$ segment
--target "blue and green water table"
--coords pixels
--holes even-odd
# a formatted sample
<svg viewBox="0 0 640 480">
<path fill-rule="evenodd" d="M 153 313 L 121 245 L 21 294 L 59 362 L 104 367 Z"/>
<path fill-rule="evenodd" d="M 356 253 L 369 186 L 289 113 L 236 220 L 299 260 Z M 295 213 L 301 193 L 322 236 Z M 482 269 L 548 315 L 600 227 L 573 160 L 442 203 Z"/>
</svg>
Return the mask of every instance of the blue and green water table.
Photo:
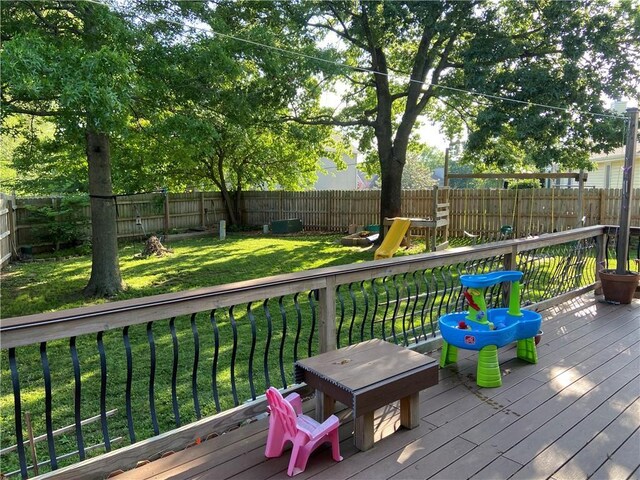
<svg viewBox="0 0 640 480">
<path fill-rule="evenodd" d="M 457 348 L 479 351 L 477 365 L 477 385 L 481 387 L 500 387 L 502 382 L 497 349 L 517 340 L 517 357 L 530 363 L 537 364 L 537 353 L 534 339 L 540 328 L 542 319 L 540 313 L 520 309 L 520 281 L 524 273 L 517 271 L 495 271 L 486 274 L 460 275 L 460 282 L 465 289 L 463 293 L 469 305 L 468 312 L 458 312 L 446 314 L 438 320 L 443 342 L 440 364 L 441 368 L 457 362 Z M 511 282 L 508 308 L 487 308 L 485 300 L 485 289 L 502 282 Z"/>
</svg>

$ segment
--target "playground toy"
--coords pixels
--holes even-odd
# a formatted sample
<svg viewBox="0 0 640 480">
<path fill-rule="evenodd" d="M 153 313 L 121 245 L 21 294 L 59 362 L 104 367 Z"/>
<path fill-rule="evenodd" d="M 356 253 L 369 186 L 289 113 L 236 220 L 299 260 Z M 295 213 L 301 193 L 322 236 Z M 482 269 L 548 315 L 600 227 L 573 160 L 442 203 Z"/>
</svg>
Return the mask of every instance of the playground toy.
<svg viewBox="0 0 640 480">
<path fill-rule="evenodd" d="M 269 428 L 265 452 L 265 456 L 269 458 L 278 457 L 282 455 L 285 445 L 290 441 L 293 446 L 287 472 L 289 476 L 293 476 L 304 471 L 311 453 L 319 446 L 325 443 L 331 443 L 333 459 L 338 462 L 342 460 L 339 449 L 339 438 L 338 434 L 339 420 L 334 414 L 321 424 L 302 413 L 302 402 L 300 397 L 297 393 L 291 394 L 284 398 L 278 390 L 270 386 L 266 393 L 269 412 Z"/>
<path fill-rule="evenodd" d="M 517 357 L 530 363 L 537 364 L 537 353 L 534 339 L 539 331 L 542 319 L 540 314 L 534 311 L 520 310 L 520 283 L 523 273 L 519 271 L 496 271 L 485 274 L 461 275 L 460 280 L 465 289 L 463 293 L 470 307 L 469 311 L 446 314 L 438 320 L 443 341 L 439 367 L 444 367 L 457 361 L 457 349 L 478 350 L 477 375 L 477 385 L 481 387 L 499 387 L 502 383 L 497 349 L 517 340 Z M 485 298 L 485 289 L 502 282 L 511 282 L 508 308 L 487 308 Z"/>
<path fill-rule="evenodd" d="M 411 224 L 411 220 L 407 218 L 395 218 L 389 230 L 386 234 L 381 245 L 374 253 L 374 259 L 391 258 L 400 246 L 401 243 L 405 235 Z"/>
<path fill-rule="evenodd" d="M 410 247 L 411 241 L 410 231 L 416 229 L 425 230 L 425 250 L 433 252 L 446 249 L 448 245 L 449 207 L 449 187 L 440 188 L 436 186 L 432 190 L 428 218 L 413 218 L 395 217 L 391 218 L 385 217 L 383 221 L 384 237 L 383 242 L 374 255 L 374 259 L 391 258 L 405 238 L 405 245 Z M 442 241 L 439 245 L 437 242 L 438 238 L 437 233 L 439 229 L 442 233 L 441 237 Z"/>
</svg>

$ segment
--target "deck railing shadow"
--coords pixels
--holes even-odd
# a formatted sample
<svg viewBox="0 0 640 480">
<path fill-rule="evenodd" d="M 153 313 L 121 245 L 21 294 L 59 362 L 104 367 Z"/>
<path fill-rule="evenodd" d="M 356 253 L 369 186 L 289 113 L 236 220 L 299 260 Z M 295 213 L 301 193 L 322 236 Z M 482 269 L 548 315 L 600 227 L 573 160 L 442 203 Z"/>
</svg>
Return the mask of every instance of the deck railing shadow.
<svg viewBox="0 0 640 480">
<path fill-rule="evenodd" d="M 287 390 L 303 388 L 293 383 L 293 364 L 297 359 L 376 337 L 422 351 L 433 350 L 439 343 L 437 320 L 440 315 L 464 308 L 459 275 L 502 269 L 516 269 L 524 271 L 521 304 L 540 310 L 596 288 L 597 271 L 605 266 L 612 228 L 593 226 L 526 239 L 513 239 L 431 253 L 301 272 L 207 288 L 50 313 L 3 319 L 0 327 L 4 365 L 9 365 L 9 374 L 3 376 L 3 415 L 13 415 L 13 430 L 2 431 L 2 473 L 31 476 L 34 461 L 24 414 L 30 412 L 34 436 L 45 435 L 47 447 L 38 449 L 39 471 L 61 478 L 102 477 L 115 470 L 133 468 L 140 459 L 151 459 L 232 428 L 265 412 L 264 390 L 271 385 Z M 487 305 L 500 306 L 507 297 L 507 286 L 498 286 L 487 291 Z M 74 427 L 58 435 L 55 431 L 68 424 Z M 88 417 L 96 417 L 95 423 L 81 424 Z"/>
</svg>

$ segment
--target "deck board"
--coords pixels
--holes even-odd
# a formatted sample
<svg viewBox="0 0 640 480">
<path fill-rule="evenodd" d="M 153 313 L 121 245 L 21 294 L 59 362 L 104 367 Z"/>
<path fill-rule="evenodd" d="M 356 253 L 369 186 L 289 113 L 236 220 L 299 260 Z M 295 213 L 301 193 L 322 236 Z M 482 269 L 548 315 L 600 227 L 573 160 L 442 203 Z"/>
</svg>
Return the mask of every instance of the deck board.
<svg viewBox="0 0 640 480">
<path fill-rule="evenodd" d="M 343 462 L 332 461 L 329 447 L 321 449 L 312 456 L 306 470 L 295 479 L 454 479 L 471 478 L 479 480 L 496 479 L 544 478 L 558 480 L 595 478 L 638 479 L 640 462 L 640 300 L 628 305 L 612 305 L 598 302 L 585 295 L 543 313 L 543 336 L 538 349 L 538 364 L 532 365 L 517 359 L 512 345 L 499 350 L 503 386 L 491 389 L 478 388 L 475 383 L 475 352 L 461 351 L 456 365 L 440 370 L 440 383 L 420 393 L 421 425 L 411 430 L 401 429 L 397 404 L 376 411 L 376 445 L 370 450 L 361 453 L 352 444 L 353 423 L 347 409 L 341 411 L 340 443 Z M 121 479 L 284 479 L 289 458 L 288 451 L 280 458 L 266 459 L 264 453 L 268 422 L 263 419 L 121 475 Z M 305 410 L 313 410 L 313 402 L 305 402 Z"/>
</svg>

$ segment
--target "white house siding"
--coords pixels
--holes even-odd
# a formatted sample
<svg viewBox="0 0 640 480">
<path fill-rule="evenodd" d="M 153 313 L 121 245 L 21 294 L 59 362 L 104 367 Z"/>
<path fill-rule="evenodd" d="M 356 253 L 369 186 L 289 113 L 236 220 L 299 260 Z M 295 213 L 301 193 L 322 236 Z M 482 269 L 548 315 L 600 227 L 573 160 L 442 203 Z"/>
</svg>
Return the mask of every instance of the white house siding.
<svg viewBox="0 0 640 480">
<path fill-rule="evenodd" d="M 318 172 L 318 179 L 314 185 L 315 190 L 355 190 L 357 181 L 356 166 L 356 159 L 345 155 L 342 159 L 348 167 L 344 170 L 338 170 L 334 162 L 326 158 L 321 158 L 320 161 L 326 173 Z"/>
<path fill-rule="evenodd" d="M 606 175 L 607 171 L 607 166 L 611 166 L 610 173 L 610 181 L 608 188 L 622 188 L 624 159 L 625 147 L 620 147 L 608 154 L 600 154 L 592 156 L 591 160 L 595 162 L 596 166 L 595 170 L 588 172 L 588 178 L 584 186 L 599 188 L 607 188 Z M 634 163 L 634 171 L 633 188 L 640 188 L 640 146 L 636 146 L 636 157 Z"/>
</svg>

